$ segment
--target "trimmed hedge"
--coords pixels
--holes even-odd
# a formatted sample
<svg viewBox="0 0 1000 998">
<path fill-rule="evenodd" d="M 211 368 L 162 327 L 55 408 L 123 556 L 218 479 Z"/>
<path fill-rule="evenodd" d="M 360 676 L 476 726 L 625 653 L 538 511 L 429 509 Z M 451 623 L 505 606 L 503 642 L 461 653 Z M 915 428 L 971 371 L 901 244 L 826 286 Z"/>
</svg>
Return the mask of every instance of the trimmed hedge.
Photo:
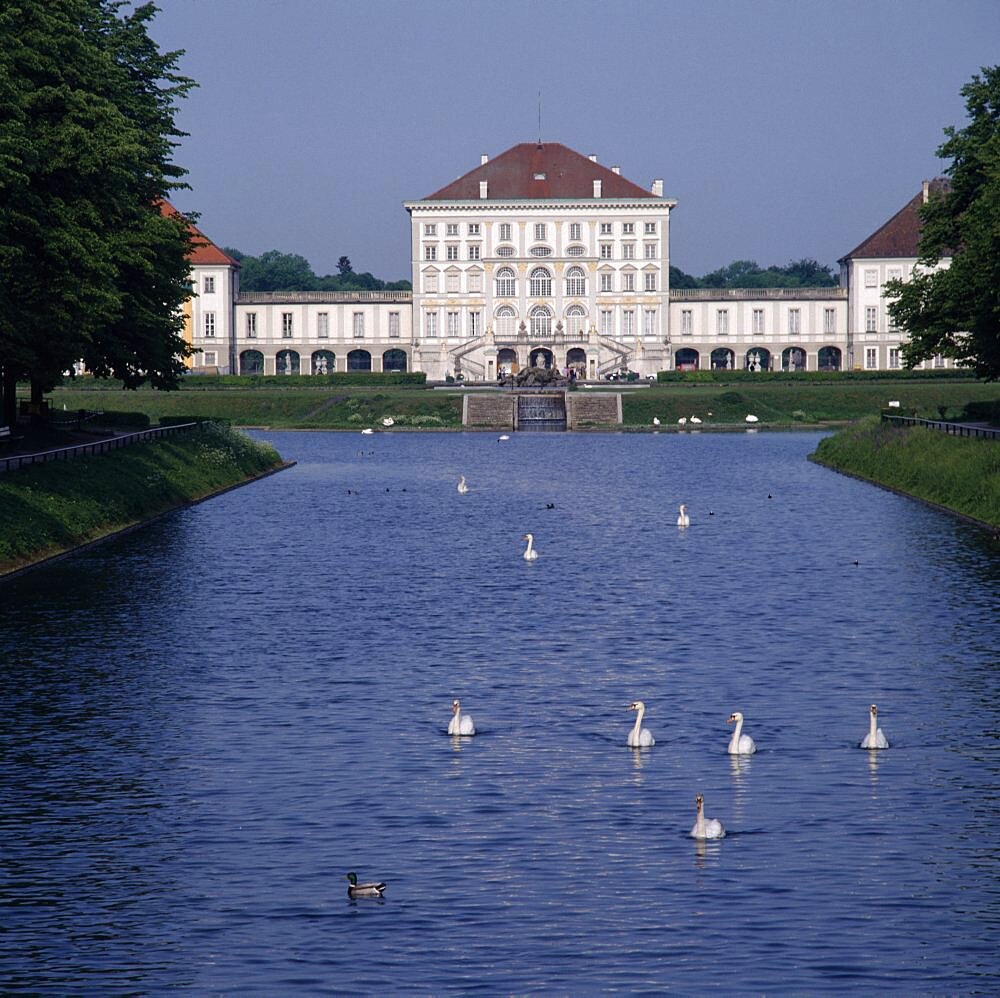
<svg viewBox="0 0 1000 998">
<path fill-rule="evenodd" d="M 209 422 L 228 427 L 232 427 L 232 420 L 227 418 L 222 418 L 213 416 L 209 417 L 202 415 L 195 416 L 173 415 L 159 417 L 159 426 L 168 426 L 192 423 L 198 423 Z"/>
<path fill-rule="evenodd" d="M 996 400 L 988 401 L 975 401 L 966 403 L 963 410 L 962 419 L 968 421 L 981 422 L 985 421 L 996 426 L 1000 426 L 1000 397 Z"/>
<path fill-rule="evenodd" d="M 103 410 L 89 422 L 90 427 L 107 428 L 119 428 L 131 430 L 140 430 L 150 428 L 150 419 L 148 415 L 141 412 L 113 411 Z"/>
<path fill-rule="evenodd" d="M 277 388 L 300 387 L 349 386 L 426 385 L 426 372 L 353 372 L 337 372 L 325 375 L 216 375 L 188 374 L 182 380 L 180 386 L 183 390 L 228 387 L 246 388 L 259 387 Z M 93 378 L 87 375 L 62 378 L 61 387 L 77 390 L 105 390 L 123 388 L 120 381 Z"/>
<path fill-rule="evenodd" d="M 830 372 L 820 371 L 792 372 L 781 371 L 771 372 L 755 372 L 735 370 L 661 371 L 657 373 L 657 382 L 662 383 L 727 383 L 747 381 L 754 382 L 815 382 L 878 381 L 957 380 L 977 381 L 972 371 L 952 368 L 937 370 L 851 371 Z"/>
</svg>

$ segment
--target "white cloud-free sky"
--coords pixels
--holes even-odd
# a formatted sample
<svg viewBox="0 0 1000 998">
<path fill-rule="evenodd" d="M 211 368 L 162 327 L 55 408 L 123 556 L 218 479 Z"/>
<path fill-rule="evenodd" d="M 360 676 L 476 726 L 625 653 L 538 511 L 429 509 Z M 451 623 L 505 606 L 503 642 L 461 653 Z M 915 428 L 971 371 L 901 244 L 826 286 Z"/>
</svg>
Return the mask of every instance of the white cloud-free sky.
<svg viewBox="0 0 1000 998">
<path fill-rule="evenodd" d="M 175 157 L 189 172 L 190 189 L 172 197 L 180 209 L 200 212 L 200 227 L 214 241 L 255 255 L 271 248 L 303 254 L 319 274 L 332 273 L 342 253 L 360 270 L 388 279 L 410 278 L 409 220 L 401 204 L 428 194 L 518 142 L 538 140 L 541 92 L 541 137 L 597 157 L 643 187 L 658 176 L 679 205 L 672 217 L 671 263 L 698 276 L 736 259 L 754 259 L 763 266 L 811 256 L 830 266 L 884 222 L 945 166 L 935 155 L 946 125 L 962 126 L 966 119 L 960 89 L 982 66 L 997 63 L 1000 16 L 998 0 L 544 0 L 368 0 L 163 0 L 150 32 L 163 50 L 185 49 L 179 67 L 201 85 L 181 105 L 177 123 L 188 133 Z"/>
</svg>

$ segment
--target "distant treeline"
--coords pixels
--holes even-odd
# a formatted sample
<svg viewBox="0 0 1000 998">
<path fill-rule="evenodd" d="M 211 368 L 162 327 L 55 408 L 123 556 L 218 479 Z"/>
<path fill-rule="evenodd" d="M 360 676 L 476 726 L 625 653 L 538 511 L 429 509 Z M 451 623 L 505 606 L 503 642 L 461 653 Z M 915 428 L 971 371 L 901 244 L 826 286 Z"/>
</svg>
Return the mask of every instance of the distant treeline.
<svg viewBox="0 0 1000 998">
<path fill-rule="evenodd" d="M 355 273 L 348 256 L 339 257 L 337 274 L 321 276 L 315 274 L 309 262 L 302 255 L 270 250 L 257 257 L 245 254 L 235 248 L 226 248 L 225 252 L 241 262 L 240 288 L 245 291 L 411 291 L 411 282 L 407 280 L 387 281 L 375 277 L 370 273 Z M 670 266 L 670 286 L 675 289 L 688 289 L 834 287 L 839 282 L 831 269 L 809 258 L 791 262 L 783 267 L 773 265 L 763 269 L 753 260 L 739 260 L 699 278 L 688 274 L 674 266 Z"/>
</svg>

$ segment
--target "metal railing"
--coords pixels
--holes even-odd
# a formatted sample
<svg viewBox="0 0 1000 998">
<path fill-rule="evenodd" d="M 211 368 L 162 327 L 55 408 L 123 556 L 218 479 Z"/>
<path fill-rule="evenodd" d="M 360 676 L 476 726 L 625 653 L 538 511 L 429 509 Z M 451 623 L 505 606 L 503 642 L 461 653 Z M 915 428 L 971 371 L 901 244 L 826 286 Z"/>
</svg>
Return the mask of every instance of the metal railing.
<svg viewBox="0 0 1000 998">
<path fill-rule="evenodd" d="M 158 439 L 182 431 L 204 426 L 206 422 L 192 422 L 151 428 L 136 432 L 116 436 L 77 445 L 45 451 L 0 457 L 0 473 L 18 469 L 26 466 L 53 461 L 68 460 L 83 456 L 91 456 L 105 453 L 134 444 Z"/>
<path fill-rule="evenodd" d="M 916 417 L 890 415 L 883 412 L 881 418 L 883 422 L 890 422 L 901 425 L 922 426 L 933 429 L 953 435 L 995 440 L 1000 439 L 1000 430 L 972 424 L 955 423 L 939 420 L 929 420 Z"/>
</svg>

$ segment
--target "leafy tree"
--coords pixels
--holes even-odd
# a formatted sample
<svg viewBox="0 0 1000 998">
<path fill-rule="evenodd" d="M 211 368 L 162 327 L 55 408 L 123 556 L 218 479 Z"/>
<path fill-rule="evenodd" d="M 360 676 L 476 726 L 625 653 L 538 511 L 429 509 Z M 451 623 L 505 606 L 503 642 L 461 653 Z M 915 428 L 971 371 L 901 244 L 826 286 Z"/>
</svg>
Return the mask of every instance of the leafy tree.
<svg viewBox="0 0 1000 998">
<path fill-rule="evenodd" d="M 684 272 L 672 264 L 669 268 L 670 287 L 674 289 L 692 289 L 700 286 L 698 279 Z"/>
<path fill-rule="evenodd" d="M 317 279 L 308 261 L 302 255 L 286 253 L 276 250 L 269 250 L 257 257 L 243 256 L 241 260 L 240 286 L 243 291 L 309 291 L 317 289 Z"/>
<path fill-rule="evenodd" d="M 0 6 L 0 361 L 5 419 L 14 417 L 14 385 L 18 379 L 30 378 L 35 400 L 82 356 L 96 370 L 122 377 L 130 385 L 145 379 L 164 386 L 176 383 L 181 367 L 177 358 L 185 353 L 179 304 L 189 295 L 187 256 L 190 244 L 185 220 L 160 213 L 159 200 L 181 184 L 182 171 L 170 161 L 178 132 L 173 121 L 175 102 L 194 84 L 174 72 L 179 53 L 160 53 L 145 30 L 156 9 L 148 3 L 121 17 L 119 0 L 20 0 Z"/>
<path fill-rule="evenodd" d="M 952 161 L 945 171 L 950 181 L 948 187 L 933 194 L 919 210 L 922 222 L 918 263 L 910 282 L 892 281 L 886 285 L 890 313 L 909 338 L 902 348 L 908 368 L 939 353 L 973 368 L 977 376 L 989 380 L 1000 380 L 1000 66 L 985 68 L 962 88 L 970 121 L 961 131 L 950 126 L 945 129 L 946 140 L 937 151 L 938 157 Z M 936 269 L 943 257 L 952 256 L 948 269 Z"/>
<path fill-rule="evenodd" d="M 340 257 L 337 264 L 338 271 L 341 276 L 345 276 L 352 273 L 352 266 L 349 258 L 345 255 Z"/>
</svg>

